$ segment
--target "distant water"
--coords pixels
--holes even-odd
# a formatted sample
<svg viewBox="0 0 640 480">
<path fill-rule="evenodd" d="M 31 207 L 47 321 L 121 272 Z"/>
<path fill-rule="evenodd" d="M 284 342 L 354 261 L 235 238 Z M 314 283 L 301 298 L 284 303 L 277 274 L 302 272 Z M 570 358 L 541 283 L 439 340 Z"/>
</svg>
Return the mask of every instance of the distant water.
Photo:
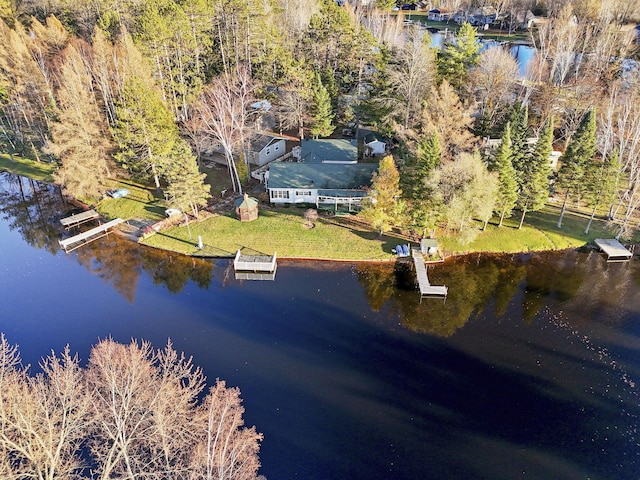
<svg viewBox="0 0 640 480">
<path fill-rule="evenodd" d="M 274 282 L 236 281 L 228 261 L 198 260 L 139 247 L 112 235 L 67 255 L 58 251 L 59 219 L 70 207 L 60 203 L 59 191 L 0 173 L 0 287 L 2 303 L 0 327 L 12 343 L 18 343 L 25 360 L 35 366 L 52 349 L 59 351 L 68 343 L 85 361 L 92 343 L 109 335 L 122 342 L 144 337 L 160 348 L 169 338 L 203 367 L 211 382 L 217 377 L 241 388 L 248 423 L 264 433 L 261 472 L 271 480 L 294 479 L 587 479 L 626 480 L 638 477 L 640 396 L 640 263 L 608 264 L 595 252 L 571 252 L 505 256 L 473 255 L 430 267 L 431 281 L 450 286 L 447 300 L 420 300 L 408 265 L 281 262 Z"/>
</svg>

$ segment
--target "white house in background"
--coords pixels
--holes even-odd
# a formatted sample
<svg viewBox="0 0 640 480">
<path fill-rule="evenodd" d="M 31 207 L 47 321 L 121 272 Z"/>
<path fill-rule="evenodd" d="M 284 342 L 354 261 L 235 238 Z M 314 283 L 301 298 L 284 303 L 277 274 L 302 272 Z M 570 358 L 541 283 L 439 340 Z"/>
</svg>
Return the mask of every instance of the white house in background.
<svg viewBox="0 0 640 480">
<path fill-rule="evenodd" d="M 250 144 L 249 157 L 249 163 L 258 166 L 262 166 L 286 154 L 286 148 L 285 139 L 264 134 L 257 134 L 252 137 Z"/>
<path fill-rule="evenodd" d="M 365 149 L 365 155 L 368 156 L 382 155 L 386 153 L 386 149 L 387 145 L 383 138 L 378 134 L 374 132 L 371 132 L 364 137 L 363 142 Z"/>
<path fill-rule="evenodd" d="M 315 204 L 318 208 L 322 206 L 335 209 L 342 208 L 349 211 L 357 211 L 360 207 L 362 200 L 367 197 L 366 188 L 371 186 L 372 175 L 378 168 L 378 164 L 295 163 L 272 163 L 269 172 L 267 186 L 270 202 L 274 204 Z"/>
<path fill-rule="evenodd" d="M 442 22 L 446 22 L 450 19 L 452 14 L 449 10 L 437 8 L 435 8 L 428 11 L 428 20 Z"/>
</svg>

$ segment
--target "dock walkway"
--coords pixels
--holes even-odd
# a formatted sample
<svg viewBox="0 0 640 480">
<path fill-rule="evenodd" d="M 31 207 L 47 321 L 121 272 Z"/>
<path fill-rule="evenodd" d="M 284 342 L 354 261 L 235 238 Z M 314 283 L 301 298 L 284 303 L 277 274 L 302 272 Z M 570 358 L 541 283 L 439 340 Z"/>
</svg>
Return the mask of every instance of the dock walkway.
<svg viewBox="0 0 640 480">
<path fill-rule="evenodd" d="M 87 231 L 66 239 L 59 240 L 59 243 L 62 249 L 67 253 L 72 251 L 79 247 L 105 236 L 109 234 L 109 229 L 123 222 L 124 220 L 117 218 L 97 227 L 91 229 Z"/>
<path fill-rule="evenodd" d="M 412 256 L 414 263 L 416 274 L 418 284 L 421 296 L 421 299 L 425 297 L 446 297 L 448 292 L 448 286 L 435 286 L 430 284 L 427 274 L 425 262 L 422 254 L 420 250 L 412 247 Z"/>
<path fill-rule="evenodd" d="M 614 239 L 595 239 L 594 241 L 597 246 L 607 255 L 607 261 L 626 261 L 632 259 L 633 253 L 626 249 L 618 240 Z"/>
<path fill-rule="evenodd" d="M 100 215 L 94 210 L 89 210 L 76 214 L 72 215 L 68 217 L 60 219 L 60 222 L 66 230 L 81 224 L 100 217 Z"/>
</svg>

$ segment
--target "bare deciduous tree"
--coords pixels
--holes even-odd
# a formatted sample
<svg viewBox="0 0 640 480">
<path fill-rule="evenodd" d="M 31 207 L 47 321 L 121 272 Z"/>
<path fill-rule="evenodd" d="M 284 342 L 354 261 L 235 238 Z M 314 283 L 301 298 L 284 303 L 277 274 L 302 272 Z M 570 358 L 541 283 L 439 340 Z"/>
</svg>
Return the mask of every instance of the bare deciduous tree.
<svg viewBox="0 0 640 480">
<path fill-rule="evenodd" d="M 479 112 L 484 122 L 490 127 L 496 124 L 496 115 L 514 100 L 514 88 L 518 81 L 519 75 L 519 67 L 513 56 L 502 48 L 496 47 L 488 49 L 480 55 L 477 66 L 470 72 L 470 79 L 471 89 L 479 103 Z"/>
<path fill-rule="evenodd" d="M 242 152 L 249 135 L 248 128 L 249 105 L 254 101 L 254 86 L 249 70 L 242 66 L 238 66 L 229 73 L 225 73 L 214 79 L 202 93 L 196 106 L 197 114 L 192 117 L 198 124 L 196 129 L 214 138 L 221 146 L 224 151 L 232 182 L 234 192 L 242 193 L 242 187 L 234 157 L 234 152 Z"/>
</svg>

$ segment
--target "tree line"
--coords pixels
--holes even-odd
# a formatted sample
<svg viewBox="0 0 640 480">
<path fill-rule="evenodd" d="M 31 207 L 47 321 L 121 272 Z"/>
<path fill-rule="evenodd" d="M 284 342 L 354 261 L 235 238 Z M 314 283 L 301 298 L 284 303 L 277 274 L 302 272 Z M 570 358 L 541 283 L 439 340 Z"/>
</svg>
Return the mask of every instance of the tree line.
<svg viewBox="0 0 640 480">
<path fill-rule="evenodd" d="M 192 360 L 175 351 L 170 341 L 163 349 L 154 350 L 148 342 L 131 342 L 128 346 L 109 339 L 100 340 L 92 349 L 85 369 L 67 347 L 59 355 L 53 352 L 40 362 L 40 373 L 33 375 L 22 363 L 17 346 L 9 344 L 3 333 L 0 337 L 0 477 L 12 478 L 54 479 L 58 478 L 223 479 L 256 479 L 259 466 L 258 452 L 262 435 L 244 425 L 240 392 L 219 380 L 205 392 L 205 378 L 200 368 L 193 365 Z"/>
<path fill-rule="evenodd" d="M 637 52 L 630 36 L 620 33 L 620 24 L 637 14 L 637 2 L 570 2 L 496 1 L 496 10 L 515 18 L 528 8 L 547 15 L 546 21 L 529 33 L 537 52 L 523 76 L 513 56 L 503 48 L 480 49 L 477 31 L 467 23 L 435 49 L 424 30 L 403 24 L 403 16 L 389 13 L 394 1 L 365 4 L 355 0 L 341 7 L 334 0 L 273 0 L 256 4 L 245 0 L 61 1 L 10 3 L 0 9 L 0 134 L 10 150 L 60 164 L 55 177 L 70 195 L 99 199 L 109 178 L 131 175 L 163 189 L 171 203 L 196 215 L 210 195 L 198 166 L 202 153 L 214 147 L 223 152 L 234 191 L 240 193 L 248 177 L 248 147 L 260 113 L 250 106 L 258 99 L 270 100 L 277 130 L 295 130 L 300 138 L 329 136 L 338 125 L 365 124 L 397 139 L 400 146 L 394 162 L 399 172 L 394 219 L 382 220 L 420 230 L 442 226 L 472 238 L 475 218 L 485 223 L 495 214 L 501 221 L 517 209 L 524 216 L 544 204 L 546 168 L 540 159 L 555 145 L 566 152 L 554 189 L 570 202 L 608 209 L 608 216 L 621 224 L 621 234 L 627 230 L 638 203 L 638 173 L 637 77 L 624 75 L 625 61 Z M 569 149 L 586 117 L 595 119 L 595 149 Z M 496 152 L 481 152 L 485 137 L 502 138 Z M 484 2 L 455 2 L 442 6 L 470 10 Z M 526 141 L 537 137 L 537 146 Z"/>
</svg>

